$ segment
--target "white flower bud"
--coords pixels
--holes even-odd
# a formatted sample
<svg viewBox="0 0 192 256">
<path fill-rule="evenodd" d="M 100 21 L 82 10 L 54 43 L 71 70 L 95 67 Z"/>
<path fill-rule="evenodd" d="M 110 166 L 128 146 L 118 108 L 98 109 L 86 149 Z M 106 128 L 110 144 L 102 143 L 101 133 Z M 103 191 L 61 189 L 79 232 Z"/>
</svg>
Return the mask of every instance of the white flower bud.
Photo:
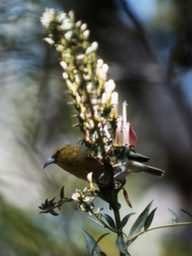
<svg viewBox="0 0 192 256">
<path fill-rule="evenodd" d="M 89 35 L 90 35 L 90 31 L 89 30 L 85 30 L 83 33 L 84 38 L 87 39 L 88 39 Z"/>
<path fill-rule="evenodd" d="M 66 18 L 63 20 L 61 27 L 60 25 L 61 30 L 66 31 L 70 30 L 72 27 L 73 26 L 70 20 Z"/>
<path fill-rule="evenodd" d="M 55 43 L 54 40 L 53 40 L 50 38 L 44 38 L 44 41 L 51 45 L 53 45 Z"/>
<path fill-rule="evenodd" d="M 68 74 L 65 72 L 63 72 L 63 77 L 65 80 L 69 78 Z"/>
<path fill-rule="evenodd" d="M 41 22 L 43 26 L 44 26 L 47 30 L 50 25 L 50 23 L 54 20 L 55 14 L 55 10 L 52 8 L 46 8 L 44 13 L 43 14 L 41 18 Z"/>
<path fill-rule="evenodd" d="M 108 65 L 104 63 L 102 67 L 102 71 L 105 73 L 107 73 L 109 68 L 109 66 Z"/>
<path fill-rule="evenodd" d="M 76 22 L 76 27 L 80 27 L 82 25 L 82 21 L 80 20 Z"/>
<path fill-rule="evenodd" d="M 98 59 L 97 62 L 97 67 L 100 68 L 101 68 L 104 62 L 102 59 Z"/>
<path fill-rule="evenodd" d="M 101 103 L 104 104 L 106 103 L 107 99 L 107 93 L 105 91 L 102 95 Z"/>
<path fill-rule="evenodd" d="M 111 99 L 111 104 L 114 105 L 118 105 L 118 93 L 116 92 L 112 92 Z"/>
<path fill-rule="evenodd" d="M 66 18 L 66 13 L 60 12 L 57 19 L 58 19 L 58 22 L 63 22 Z"/>
<path fill-rule="evenodd" d="M 64 36 L 65 36 L 66 40 L 70 40 L 73 34 L 73 32 L 71 31 L 67 31 Z"/>
<path fill-rule="evenodd" d="M 87 29 L 87 24 L 85 23 L 83 24 L 82 24 L 80 28 L 82 32 Z"/>
<path fill-rule="evenodd" d="M 112 92 L 115 88 L 115 84 L 113 80 L 111 79 L 105 82 L 105 91 L 108 92 Z"/>
<path fill-rule="evenodd" d="M 60 63 L 61 67 L 65 70 L 67 67 L 68 66 L 66 62 L 65 61 L 61 61 Z"/>
<path fill-rule="evenodd" d="M 93 88 L 93 86 L 92 82 L 89 82 L 87 85 L 87 90 L 90 94 Z"/>
<path fill-rule="evenodd" d="M 93 42 L 86 50 L 86 54 L 89 54 L 97 50 L 98 47 L 98 43 L 97 42 Z"/>
<path fill-rule="evenodd" d="M 65 53 L 64 57 L 70 59 L 71 59 L 71 55 L 68 51 L 67 53 Z"/>
<path fill-rule="evenodd" d="M 76 59 L 79 60 L 83 60 L 85 56 L 84 54 L 80 54 L 76 56 Z"/>
<path fill-rule="evenodd" d="M 91 46 L 92 46 L 92 48 L 94 51 L 97 50 L 98 46 L 98 43 L 95 41 L 94 41 Z"/>
<path fill-rule="evenodd" d="M 56 45 L 56 50 L 60 52 L 63 52 L 64 51 L 64 47 L 60 44 Z"/>
<path fill-rule="evenodd" d="M 98 99 L 94 98 L 92 98 L 91 101 L 92 105 L 97 105 L 98 103 Z M 96 110 L 95 111 L 96 113 Z"/>
<path fill-rule="evenodd" d="M 72 20 L 70 21 L 74 23 L 74 12 L 73 11 L 69 11 L 68 15 L 70 20 Z"/>
</svg>

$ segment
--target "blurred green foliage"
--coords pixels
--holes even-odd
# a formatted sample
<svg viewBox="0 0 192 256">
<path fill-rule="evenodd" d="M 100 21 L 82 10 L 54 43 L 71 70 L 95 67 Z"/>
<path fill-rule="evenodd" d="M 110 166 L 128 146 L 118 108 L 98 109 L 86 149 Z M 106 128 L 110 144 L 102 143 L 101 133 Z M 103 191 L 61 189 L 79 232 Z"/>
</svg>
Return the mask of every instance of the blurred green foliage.
<svg viewBox="0 0 192 256">
<path fill-rule="evenodd" d="M 32 256 L 37 255 L 63 255 L 64 250 L 62 245 L 55 240 L 54 241 L 46 230 L 42 228 L 34 222 L 32 217 L 32 213 L 23 211 L 23 210 L 6 203 L 1 197 L 0 202 L 1 207 L 0 214 L 0 253 L 2 256 L 13 255 L 28 255 Z"/>
</svg>

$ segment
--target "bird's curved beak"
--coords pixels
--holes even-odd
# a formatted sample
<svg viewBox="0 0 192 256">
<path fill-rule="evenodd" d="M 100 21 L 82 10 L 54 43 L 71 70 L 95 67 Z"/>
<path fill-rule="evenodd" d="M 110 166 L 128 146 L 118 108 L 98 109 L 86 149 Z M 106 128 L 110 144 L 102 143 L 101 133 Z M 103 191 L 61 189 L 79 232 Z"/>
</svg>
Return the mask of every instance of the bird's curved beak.
<svg viewBox="0 0 192 256">
<path fill-rule="evenodd" d="M 43 168 L 44 168 L 49 165 L 53 163 L 55 163 L 55 156 L 54 158 L 53 156 L 49 158 L 44 164 Z"/>
</svg>

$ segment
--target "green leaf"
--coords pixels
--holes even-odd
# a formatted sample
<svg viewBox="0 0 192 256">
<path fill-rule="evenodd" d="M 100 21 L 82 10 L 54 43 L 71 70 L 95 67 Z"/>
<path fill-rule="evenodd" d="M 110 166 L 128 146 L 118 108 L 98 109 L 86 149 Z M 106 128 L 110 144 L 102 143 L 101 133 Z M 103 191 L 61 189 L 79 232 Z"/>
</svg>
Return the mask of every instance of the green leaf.
<svg viewBox="0 0 192 256">
<path fill-rule="evenodd" d="M 132 208 L 132 205 L 128 195 L 128 193 L 125 189 L 124 187 L 123 189 L 123 195 L 126 202 L 129 207 Z"/>
<path fill-rule="evenodd" d="M 172 214 L 172 221 L 173 223 L 177 223 L 178 222 L 178 218 L 176 214 L 173 210 L 169 209 L 168 209 Z"/>
<path fill-rule="evenodd" d="M 111 227 L 114 229 L 116 229 L 116 226 L 114 221 L 111 216 L 110 216 L 107 214 L 101 214 L 101 215 L 107 222 L 110 226 Z"/>
<path fill-rule="evenodd" d="M 148 216 L 151 206 L 153 201 L 151 201 L 143 211 L 138 217 L 132 226 L 130 231 L 129 236 L 131 236 L 140 232 L 144 226 L 146 220 Z"/>
<path fill-rule="evenodd" d="M 64 199 L 64 185 L 61 189 L 60 194 L 60 198 L 63 199 Z"/>
<path fill-rule="evenodd" d="M 103 252 L 101 250 L 100 255 L 101 256 L 108 256 Z"/>
<path fill-rule="evenodd" d="M 101 251 L 100 247 L 98 246 L 98 242 L 105 236 L 109 234 L 110 233 L 107 233 L 101 236 L 98 240 L 99 241 L 95 241 L 95 240 L 87 231 L 83 230 L 83 232 L 85 239 L 87 249 L 90 256 L 103 256 L 107 255 L 105 253 Z"/>
<path fill-rule="evenodd" d="M 188 216 L 192 218 L 192 213 L 189 212 L 183 209 L 181 209 L 181 211 L 188 215 Z"/>
<path fill-rule="evenodd" d="M 146 231 L 150 226 L 153 220 L 155 212 L 156 212 L 157 208 L 156 206 L 156 208 L 151 211 L 151 212 L 147 217 L 144 224 L 144 230 Z"/>
<path fill-rule="evenodd" d="M 127 245 L 124 240 L 122 236 L 123 235 L 118 235 L 116 242 L 116 246 L 120 252 L 121 252 L 127 256 L 131 256 L 130 255 L 127 250 Z"/>
<path fill-rule="evenodd" d="M 120 226 L 120 229 L 122 229 L 127 223 L 130 217 L 136 213 L 131 213 L 127 215 L 122 219 Z"/>
<path fill-rule="evenodd" d="M 56 211 L 52 210 L 50 210 L 50 214 L 54 216 L 58 216 L 59 215 Z"/>
<path fill-rule="evenodd" d="M 111 233 L 106 233 L 102 235 L 97 239 L 96 244 L 96 245 L 106 236 L 110 234 Z M 100 255 L 102 256 L 106 256 L 106 254 L 102 251 L 100 251 Z M 93 250 L 94 252 L 94 247 Z"/>
</svg>

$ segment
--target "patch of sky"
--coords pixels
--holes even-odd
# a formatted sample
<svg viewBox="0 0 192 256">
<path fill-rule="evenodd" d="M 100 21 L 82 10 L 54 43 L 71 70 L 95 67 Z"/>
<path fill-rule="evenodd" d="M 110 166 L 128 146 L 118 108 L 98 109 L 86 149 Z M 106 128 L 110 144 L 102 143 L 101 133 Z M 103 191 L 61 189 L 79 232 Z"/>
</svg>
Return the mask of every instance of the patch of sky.
<svg viewBox="0 0 192 256">
<path fill-rule="evenodd" d="M 157 9 L 157 0 L 137 0 L 139 1 L 131 0 L 123 0 L 128 7 L 131 11 L 139 20 L 139 21 L 144 23 L 148 22 L 156 15 Z M 131 24 L 129 19 L 122 4 L 122 1 L 116 0 L 116 4 L 119 8 L 119 15 L 124 22 L 129 24 L 130 26 Z"/>
<path fill-rule="evenodd" d="M 181 76 L 180 80 L 182 85 L 182 90 L 184 94 L 187 104 L 192 108 L 192 70 L 191 70 L 187 72 L 182 76 Z"/>
</svg>

